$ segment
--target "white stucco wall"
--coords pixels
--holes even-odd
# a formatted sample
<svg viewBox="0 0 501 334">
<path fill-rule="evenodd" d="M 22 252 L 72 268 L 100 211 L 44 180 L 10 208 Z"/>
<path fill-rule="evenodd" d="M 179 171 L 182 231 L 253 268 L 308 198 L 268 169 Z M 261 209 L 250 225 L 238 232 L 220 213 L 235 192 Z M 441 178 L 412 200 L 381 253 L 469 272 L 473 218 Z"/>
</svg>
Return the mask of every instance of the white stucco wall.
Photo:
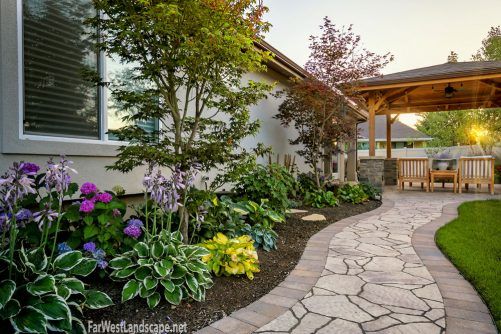
<svg viewBox="0 0 501 334">
<path fill-rule="evenodd" d="M 141 193 L 141 180 L 145 169 L 139 168 L 128 174 L 106 170 L 105 167 L 112 164 L 115 158 L 117 146 L 112 143 L 84 140 L 63 140 L 56 138 L 51 139 L 23 138 L 21 126 L 22 104 L 22 68 L 20 68 L 21 46 L 19 23 L 19 2 L 15 0 L 0 0 L 0 174 L 4 172 L 13 161 L 30 161 L 43 165 L 50 156 L 57 156 L 63 152 L 74 162 L 74 166 L 79 172 L 74 178 L 76 182 L 93 181 L 102 189 L 110 189 L 117 184 L 124 187 L 128 193 Z M 261 131 L 255 138 L 249 138 L 244 141 L 244 147 L 254 147 L 258 141 L 273 147 L 274 154 L 280 154 L 281 162 L 285 153 L 293 154 L 296 148 L 289 146 L 288 139 L 295 134 L 295 129 L 284 129 L 277 120 L 273 119 L 273 115 L 278 111 L 280 101 L 271 95 L 252 108 L 252 118 L 261 120 Z M 257 81 L 278 82 L 276 89 L 282 89 L 287 82 L 287 78 L 269 69 L 267 73 L 250 73 L 243 80 L 251 79 Z M 296 156 L 296 161 L 301 169 L 306 169 L 302 160 Z"/>
</svg>

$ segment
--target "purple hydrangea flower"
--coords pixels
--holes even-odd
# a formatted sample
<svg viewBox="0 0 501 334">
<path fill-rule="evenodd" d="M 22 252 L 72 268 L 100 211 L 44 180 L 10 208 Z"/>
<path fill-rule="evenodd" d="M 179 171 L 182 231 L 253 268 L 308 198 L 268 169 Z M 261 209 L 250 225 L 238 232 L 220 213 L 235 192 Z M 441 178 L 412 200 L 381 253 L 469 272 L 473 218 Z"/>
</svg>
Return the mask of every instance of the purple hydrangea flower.
<svg viewBox="0 0 501 334">
<path fill-rule="evenodd" d="M 100 269 L 104 269 L 108 266 L 108 262 L 105 260 L 98 260 L 97 265 Z"/>
<path fill-rule="evenodd" d="M 93 242 L 88 242 L 83 245 L 83 249 L 88 252 L 90 252 L 92 253 L 96 251 L 96 244 Z"/>
<path fill-rule="evenodd" d="M 93 211 L 95 206 L 93 201 L 89 200 L 84 200 L 80 205 L 79 212 L 89 213 Z"/>
<path fill-rule="evenodd" d="M 36 165 L 38 164 L 27 162 L 23 162 L 25 163 L 21 163 L 21 167 L 20 167 L 23 172 L 28 175 L 34 175 L 40 170 L 40 166 Z"/>
<path fill-rule="evenodd" d="M 59 243 L 57 247 L 59 255 L 60 254 L 61 254 L 72 251 L 73 249 L 65 242 L 61 242 L 63 243 Z"/>
<path fill-rule="evenodd" d="M 100 249 L 97 249 L 93 252 L 92 253 L 93 257 L 98 260 L 103 260 L 106 256 L 106 254 L 104 250 L 99 248 Z"/>
<path fill-rule="evenodd" d="M 32 212 L 30 210 L 26 209 L 22 208 L 24 209 L 19 210 L 16 214 L 16 220 L 19 221 L 25 221 L 30 220 L 33 216 Z"/>
<path fill-rule="evenodd" d="M 83 183 L 80 189 L 80 190 L 83 195 L 88 195 L 93 194 L 98 192 L 97 186 L 94 184 L 90 182 L 86 182 L 84 183 Z"/>
<path fill-rule="evenodd" d="M 137 219 L 130 219 L 127 224 L 127 226 L 135 226 L 141 228 L 144 226 L 143 222 L 141 220 Z"/>
<path fill-rule="evenodd" d="M 134 225 L 128 225 L 123 231 L 126 235 L 135 239 L 137 239 L 141 236 L 142 232 L 141 227 Z"/>
<path fill-rule="evenodd" d="M 98 194 L 94 197 L 95 201 L 106 203 L 107 203 L 111 202 L 113 197 L 112 196 L 111 194 L 104 192 L 105 193 L 100 193 Z"/>
</svg>

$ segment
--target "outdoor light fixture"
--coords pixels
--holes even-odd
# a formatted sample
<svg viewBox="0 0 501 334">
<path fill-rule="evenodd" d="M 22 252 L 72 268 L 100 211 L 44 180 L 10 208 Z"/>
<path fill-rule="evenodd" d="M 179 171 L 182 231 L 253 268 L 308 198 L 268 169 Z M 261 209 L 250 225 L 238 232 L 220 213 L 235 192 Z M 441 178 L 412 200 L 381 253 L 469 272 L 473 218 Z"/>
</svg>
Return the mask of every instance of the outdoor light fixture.
<svg viewBox="0 0 501 334">
<path fill-rule="evenodd" d="M 458 91 L 450 85 L 450 82 L 446 88 L 445 86 L 444 93 L 444 94 L 446 98 L 450 98 L 454 97 L 454 93 Z"/>
</svg>

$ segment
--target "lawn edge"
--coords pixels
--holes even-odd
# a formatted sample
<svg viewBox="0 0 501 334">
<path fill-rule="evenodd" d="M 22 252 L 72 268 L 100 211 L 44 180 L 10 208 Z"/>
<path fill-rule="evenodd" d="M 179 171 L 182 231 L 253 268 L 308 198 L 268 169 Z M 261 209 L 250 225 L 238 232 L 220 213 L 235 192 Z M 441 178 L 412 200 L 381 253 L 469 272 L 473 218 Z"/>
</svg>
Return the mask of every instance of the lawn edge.
<svg viewBox="0 0 501 334">
<path fill-rule="evenodd" d="M 385 198 L 381 205 L 373 210 L 360 214 L 348 217 L 333 223 L 318 232 L 309 239 L 297 265 L 281 283 L 267 294 L 247 306 L 233 312 L 229 315 L 195 332 L 199 334 L 249 334 L 277 318 L 289 310 L 313 288 L 320 277 L 325 267 L 331 239 L 346 227 L 358 220 L 382 213 L 394 207 L 394 201 Z"/>
<path fill-rule="evenodd" d="M 451 222 L 459 216 L 458 207 L 469 200 L 445 205 L 442 209 L 442 215 L 436 219 L 420 227 L 413 233 L 412 240 L 412 245 L 418 255 L 436 282 L 444 301 L 446 329 L 446 334 L 477 333 L 499 333 L 491 313 L 483 299 L 470 282 L 463 277 L 461 273 L 441 250 L 436 243 L 435 239 L 435 235 L 439 228 Z"/>
</svg>

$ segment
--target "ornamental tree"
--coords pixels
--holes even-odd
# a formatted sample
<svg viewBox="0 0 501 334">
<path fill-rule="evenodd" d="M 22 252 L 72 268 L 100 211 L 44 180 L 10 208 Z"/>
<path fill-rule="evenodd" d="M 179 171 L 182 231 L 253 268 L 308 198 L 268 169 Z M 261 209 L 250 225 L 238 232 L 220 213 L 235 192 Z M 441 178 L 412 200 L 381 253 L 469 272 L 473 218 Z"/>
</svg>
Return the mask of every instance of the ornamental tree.
<svg viewBox="0 0 501 334">
<path fill-rule="evenodd" d="M 355 128 L 354 123 L 349 121 L 345 118 L 346 108 L 344 99 L 327 85 L 313 77 L 309 77 L 303 80 L 294 80 L 289 88 L 279 93 L 279 95 L 285 95 L 285 99 L 279 108 L 279 113 L 274 117 L 280 120 L 281 124 L 286 127 L 293 125 L 299 135 L 295 138 L 289 139 L 290 145 L 301 145 L 300 149 L 296 151 L 309 164 L 313 171 L 317 187 L 321 187 L 319 171 L 317 167 L 322 158 L 326 158 L 326 154 L 331 154 L 331 152 L 324 153 L 324 147 L 329 147 L 332 141 L 345 139 L 352 135 Z"/>
<path fill-rule="evenodd" d="M 132 68 L 125 81 L 116 84 L 108 83 L 113 100 L 122 108 L 127 125 L 113 132 L 120 140 L 127 141 L 128 145 L 121 145 L 116 163 L 109 168 L 126 172 L 144 164 L 188 170 L 192 163 L 200 164 L 204 170 L 217 169 L 221 174 L 213 184 L 214 188 L 228 181 L 221 175 L 234 176 L 254 159 L 240 144 L 243 138 L 256 134 L 259 128 L 258 122 L 250 120 L 249 107 L 265 97 L 272 87 L 267 84 L 242 80 L 245 73 L 265 70 L 264 62 L 271 58 L 270 53 L 255 48 L 254 42 L 260 40 L 270 25 L 261 18 L 267 9 L 260 0 L 128 0 L 124 1 L 92 0 L 100 15 L 87 21 L 99 33 L 98 48 Z M 138 123 L 152 119 L 159 119 L 161 129 L 150 132 L 143 131 Z M 186 239 L 188 227 L 188 214 L 180 207 L 181 229 Z M 187 194 L 181 191 L 182 202 Z"/>
<path fill-rule="evenodd" d="M 353 136 L 355 131 L 355 124 L 346 117 L 347 112 L 346 96 L 356 97 L 357 93 L 353 88 L 361 78 L 378 75 L 380 70 L 392 60 L 393 56 L 389 53 L 381 56 L 360 47 L 361 38 L 353 32 L 352 26 L 337 28 L 328 17 L 325 17 L 320 36 L 310 36 L 310 42 L 311 54 L 305 66 L 310 75 L 302 81 L 294 80 L 290 87 L 279 94 L 285 95 L 285 99 L 279 109 L 279 113 L 276 117 L 285 127 L 293 125 L 298 132 L 298 137 L 289 140 L 292 145 L 302 145 L 302 148 L 297 151 L 313 169 L 317 185 L 320 186 L 319 177 L 317 166 L 321 159 L 333 153 L 329 151 L 324 153 L 324 147 L 330 147 L 333 141 L 340 141 Z"/>
</svg>

